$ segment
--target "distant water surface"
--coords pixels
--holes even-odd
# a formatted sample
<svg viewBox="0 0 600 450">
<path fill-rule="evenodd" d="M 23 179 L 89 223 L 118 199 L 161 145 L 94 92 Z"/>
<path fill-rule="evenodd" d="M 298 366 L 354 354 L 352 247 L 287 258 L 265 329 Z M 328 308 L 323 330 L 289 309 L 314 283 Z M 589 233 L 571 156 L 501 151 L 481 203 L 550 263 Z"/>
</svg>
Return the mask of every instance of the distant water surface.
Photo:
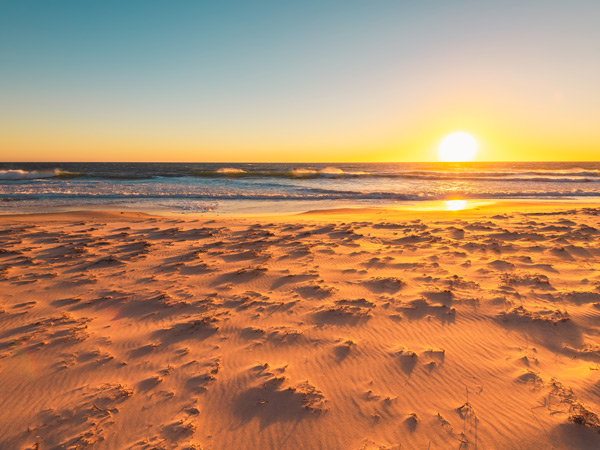
<svg viewBox="0 0 600 450">
<path fill-rule="evenodd" d="M 462 199 L 600 199 L 600 162 L 521 162 L 517 163 L 356 163 L 314 164 L 140 163 L 0 163 L 0 213 L 59 211 L 88 208 L 181 212 L 268 213 L 305 211 L 312 209 L 354 206 L 381 206 L 433 200 Z"/>
</svg>

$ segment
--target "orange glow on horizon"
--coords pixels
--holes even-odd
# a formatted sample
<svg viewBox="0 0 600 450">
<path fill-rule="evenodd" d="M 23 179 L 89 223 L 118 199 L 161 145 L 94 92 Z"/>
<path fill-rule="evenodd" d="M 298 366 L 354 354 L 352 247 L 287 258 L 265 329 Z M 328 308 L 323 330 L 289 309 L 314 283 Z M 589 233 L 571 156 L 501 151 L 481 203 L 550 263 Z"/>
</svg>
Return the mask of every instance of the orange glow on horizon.
<svg viewBox="0 0 600 450">
<path fill-rule="evenodd" d="M 491 124 L 489 120 L 460 115 L 454 120 L 443 120 L 433 117 L 400 126 L 396 123 L 387 123 L 376 129 L 353 129 L 346 132 L 335 130 L 330 134 L 323 131 L 312 134 L 293 133 L 289 130 L 274 130 L 270 133 L 264 130 L 233 134 L 224 128 L 191 132 L 185 126 L 180 129 L 141 126 L 136 128 L 112 130 L 98 126 L 74 124 L 69 128 L 66 123 L 45 124 L 32 133 L 29 127 L 9 121 L 0 124 L 0 148 L 3 161 L 38 161 L 61 162 L 65 161 L 166 162 L 354 162 L 438 162 L 440 139 L 458 129 L 465 129 L 478 138 L 477 161 L 597 161 L 599 152 L 595 142 L 600 142 L 600 130 L 597 139 L 589 133 L 580 135 L 576 142 L 567 134 L 552 139 L 521 130 Z"/>
</svg>

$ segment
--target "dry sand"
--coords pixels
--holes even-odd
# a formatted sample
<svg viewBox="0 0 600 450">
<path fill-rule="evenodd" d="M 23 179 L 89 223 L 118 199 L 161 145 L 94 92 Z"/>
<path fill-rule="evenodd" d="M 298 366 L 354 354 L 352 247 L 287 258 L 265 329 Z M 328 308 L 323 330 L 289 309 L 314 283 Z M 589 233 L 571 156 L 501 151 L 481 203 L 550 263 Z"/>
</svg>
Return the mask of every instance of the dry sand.
<svg viewBox="0 0 600 450">
<path fill-rule="evenodd" d="M 93 212 L 50 215 L 0 217 L 0 450 L 49 449 L 459 449 L 600 448 L 600 256 L 600 208 L 504 204 L 494 208 L 449 213 L 399 212 L 376 210 L 270 218 L 187 218 Z"/>
</svg>

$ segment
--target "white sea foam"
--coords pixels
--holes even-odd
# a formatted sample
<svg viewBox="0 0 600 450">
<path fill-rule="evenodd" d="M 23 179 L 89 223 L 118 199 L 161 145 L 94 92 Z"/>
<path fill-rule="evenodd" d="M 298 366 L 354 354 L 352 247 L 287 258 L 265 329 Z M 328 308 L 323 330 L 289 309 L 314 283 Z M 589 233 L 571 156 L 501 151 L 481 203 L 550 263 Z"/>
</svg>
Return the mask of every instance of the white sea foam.
<svg viewBox="0 0 600 450">
<path fill-rule="evenodd" d="M 323 176 L 330 177 L 342 177 L 346 174 L 345 173 L 344 171 L 338 168 L 334 167 L 327 167 L 320 170 L 319 169 L 319 174 Z"/>
<path fill-rule="evenodd" d="M 246 173 L 246 171 L 238 168 L 230 168 L 224 167 L 226 168 L 221 168 L 217 170 L 216 169 L 216 173 L 223 174 L 239 174 Z"/>
<path fill-rule="evenodd" d="M 300 178 L 313 177 L 317 175 L 317 171 L 315 169 L 311 169 L 299 168 L 300 169 L 295 169 L 290 172 L 292 176 Z"/>
<path fill-rule="evenodd" d="M 33 179 L 40 178 L 47 178 L 56 176 L 58 174 L 56 171 L 52 172 L 47 172 L 27 171 L 15 169 L 11 170 L 0 170 L 0 179 L 9 180 Z"/>
<path fill-rule="evenodd" d="M 293 177 L 300 178 L 310 178 L 319 176 L 323 177 L 334 178 L 339 178 L 347 176 L 366 176 L 370 174 L 363 171 L 345 171 L 339 168 L 333 166 L 329 166 L 319 170 L 314 169 L 304 168 L 294 169 L 290 172 Z"/>
</svg>

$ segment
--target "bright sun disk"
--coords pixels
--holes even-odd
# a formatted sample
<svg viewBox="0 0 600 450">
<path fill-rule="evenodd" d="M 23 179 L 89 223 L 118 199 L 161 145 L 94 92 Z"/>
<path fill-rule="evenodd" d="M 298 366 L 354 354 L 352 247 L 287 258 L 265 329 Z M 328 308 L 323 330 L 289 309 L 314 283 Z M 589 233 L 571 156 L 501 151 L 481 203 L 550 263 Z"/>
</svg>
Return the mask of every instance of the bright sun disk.
<svg viewBox="0 0 600 450">
<path fill-rule="evenodd" d="M 477 149 L 477 141 L 473 136 L 465 132 L 454 132 L 443 139 L 439 145 L 438 150 L 438 157 L 440 161 L 447 162 L 458 162 L 473 161 L 476 155 Z"/>
</svg>

